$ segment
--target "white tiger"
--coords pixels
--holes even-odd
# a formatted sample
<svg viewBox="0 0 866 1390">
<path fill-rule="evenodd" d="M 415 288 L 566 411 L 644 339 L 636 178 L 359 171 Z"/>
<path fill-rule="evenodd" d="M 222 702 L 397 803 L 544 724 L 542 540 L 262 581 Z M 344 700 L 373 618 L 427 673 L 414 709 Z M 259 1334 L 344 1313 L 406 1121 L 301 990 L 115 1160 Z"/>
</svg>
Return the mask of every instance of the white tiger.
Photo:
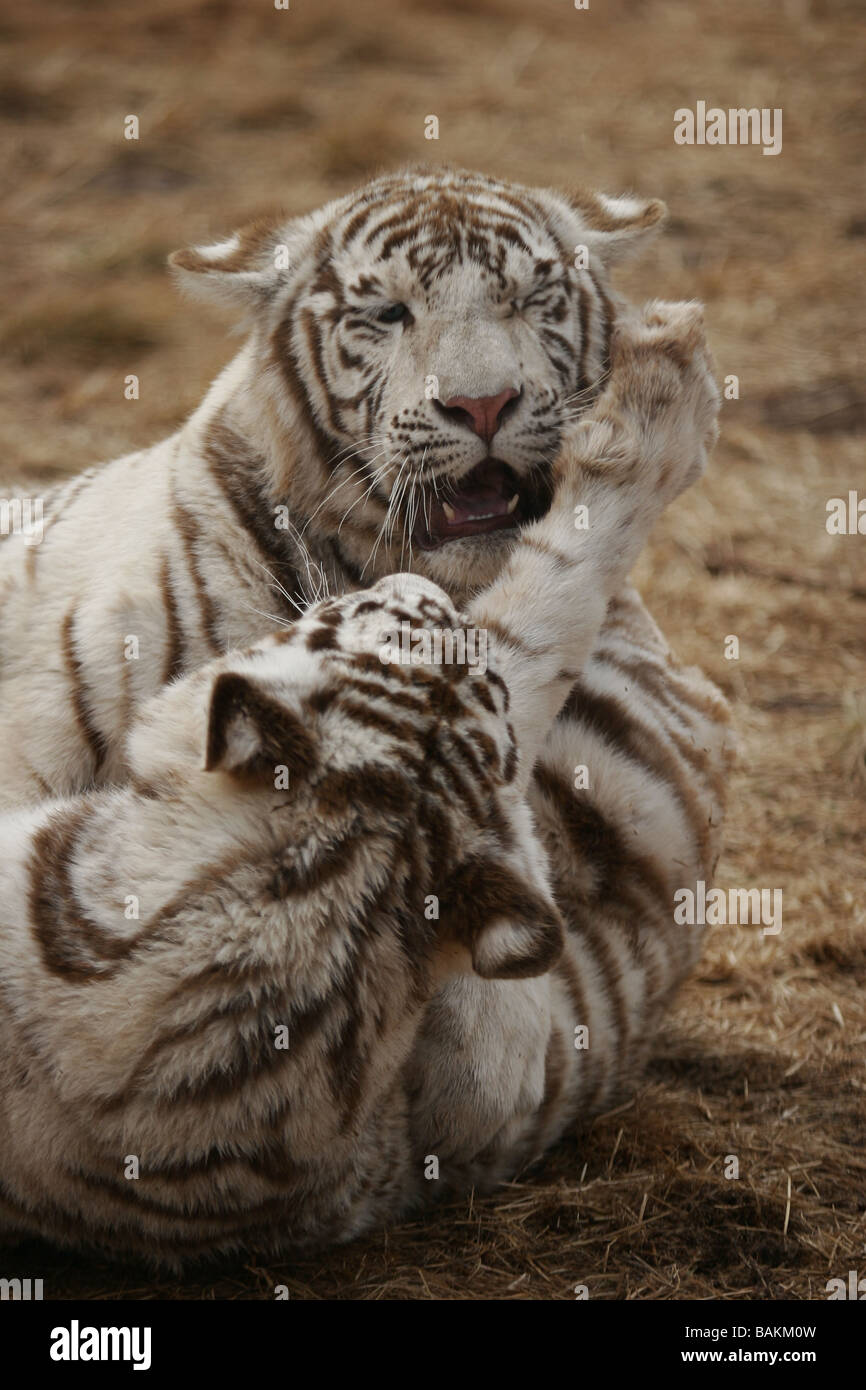
<svg viewBox="0 0 866 1390">
<path fill-rule="evenodd" d="M 147 816 L 154 784 L 140 773 L 141 705 L 170 681 L 307 608 L 317 586 L 347 595 L 406 565 L 439 584 L 496 645 L 498 667 L 519 710 L 521 812 L 567 930 L 567 948 L 555 967 L 524 983 L 450 973 L 409 1029 L 402 1080 L 425 1151 L 442 1155 L 451 1182 L 492 1181 L 544 1147 L 571 1117 L 605 1104 L 640 1063 L 658 1013 L 694 957 L 695 939 L 672 927 L 673 889 L 713 873 L 729 754 L 725 703 L 699 675 L 679 669 L 625 577 L 661 507 L 701 471 L 718 404 L 695 308 L 655 306 L 637 323 L 607 284 L 606 262 L 659 221 L 661 206 L 585 195 L 575 201 L 467 174 L 408 172 L 382 180 L 304 220 L 255 228 L 219 247 L 174 258 L 194 284 L 246 302 L 251 337 L 189 424 L 169 441 L 78 479 L 50 501 L 42 546 L 11 537 L 0 548 L 0 785 L 12 815 L 6 822 L 9 958 L 32 972 L 31 1004 L 46 972 L 58 975 L 53 998 L 70 989 L 68 955 L 37 953 L 36 906 L 61 941 L 82 887 L 73 868 L 82 846 L 67 837 L 49 846 L 52 817 L 38 802 L 114 782 L 127 790 L 87 795 L 129 798 L 156 836 L 149 864 L 180 886 L 205 863 L 215 892 L 222 880 L 205 853 L 179 854 L 171 820 L 162 832 Z M 184 1253 L 177 1228 L 77 1206 L 77 1218 L 14 1190 L 0 1165 L 0 1185 L 17 1221 L 74 1241 L 89 1211 L 105 1245 Z M 479 803 L 456 740 L 442 766 L 452 805 L 441 799 L 424 834 L 467 836 Z M 310 1232 L 288 1225 L 280 1239 L 336 1239 L 410 1199 L 400 1184 L 383 1194 L 364 1202 L 339 1231 L 326 1213 Z M 265 1238 L 249 1209 L 262 1191 L 239 1184 L 221 1240 L 207 1222 L 189 1238 L 196 1247 Z M 178 1163 L 206 1162 L 198 1178 L 222 1191 L 191 1110 L 161 1133 L 163 1145 L 191 1143 Z M 244 1108 L 244 1076 L 204 1060 L 206 1075 L 223 1075 L 232 1135 Z M 162 725 L 151 732 L 152 754 L 183 786 L 185 763 Z M 209 977 L 207 1007 L 224 1009 L 238 1039 L 230 962 L 226 980 Z M 137 879 L 113 836 L 87 850 Z M 587 1061 L 574 1066 L 576 1026 L 590 1029 Z M 146 1106 L 119 1087 L 118 1114 L 132 1104 L 140 1132 Z M 309 648 L 325 664 L 331 638 L 325 622 Z M 381 725 L 401 723 L 401 702 L 392 691 Z M 122 928 L 103 919 L 95 939 L 101 951 Z M 64 1067 L 39 1081 L 62 1092 L 70 1077 Z M 0 1078 L 15 1083 L 20 1071 L 7 1048 Z M 25 897 L 22 854 L 39 847 Z M 575 267 L 575 244 L 590 247 L 590 268 Z M 184 681 L 165 692 L 165 709 L 184 697 Z M 327 742 L 316 757 L 339 764 L 339 747 Z M 574 529 L 577 506 L 589 507 L 589 530 Z M 216 819 L 236 831 L 234 799 Z M 575 765 L 590 768 L 589 787 L 574 786 Z M 275 1130 L 265 1148 L 290 1158 Z M 473 922 L 472 894 L 462 896 L 462 918 Z M 179 1044 L 189 1070 L 203 1059 Z M 306 906 L 294 895 L 287 928 Z M 496 907 L 480 895 L 486 928 Z"/>
</svg>

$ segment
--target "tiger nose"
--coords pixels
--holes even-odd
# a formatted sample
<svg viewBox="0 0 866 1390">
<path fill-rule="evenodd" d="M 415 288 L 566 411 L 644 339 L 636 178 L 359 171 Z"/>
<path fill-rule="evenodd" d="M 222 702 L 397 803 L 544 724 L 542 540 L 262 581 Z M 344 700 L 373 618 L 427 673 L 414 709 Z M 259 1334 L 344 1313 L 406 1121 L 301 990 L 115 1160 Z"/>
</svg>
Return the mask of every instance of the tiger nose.
<svg viewBox="0 0 866 1390">
<path fill-rule="evenodd" d="M 455 396 L 441 403 L 443 408 L 457 419 L 469 424 L 475 433 L 489 443 L 499 428 L 501 414 L 508 403 L 517 398 L 520 393 L 515 388 L 507 388 L 497 395 L 474 398 L 463 396 Z"/>
</svg>

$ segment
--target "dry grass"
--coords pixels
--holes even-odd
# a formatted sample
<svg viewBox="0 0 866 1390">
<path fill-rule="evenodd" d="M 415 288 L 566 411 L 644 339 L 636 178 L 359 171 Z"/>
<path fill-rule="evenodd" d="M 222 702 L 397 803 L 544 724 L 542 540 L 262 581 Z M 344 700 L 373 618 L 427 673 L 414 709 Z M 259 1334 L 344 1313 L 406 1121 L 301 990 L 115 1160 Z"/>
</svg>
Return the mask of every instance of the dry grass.
<svg viewBox="0 0 866 1390">
<path fill-rule="evenodd" d="M 12 404 L 0 421 L 3 477 L 62 473 L 156 438 L 186 414 L 233 347 L 217 314 L 177 303 L 161 264 L 169 248 L 229 229 L 278 199 L 301 211 L 401 158 L 436 157 L 527 180 L 631 188 L 668 200 L 673 225 L 648 259 L 623 278 L 636 296 L 703 297 L 721 374 L 738 374 L 742 399 L 728 404 L 711 476 L 672 510 L 640 564 L 639 581 L 679 651 L 708 670 L 734 701 L 744 750 L 732 791 L 722 885 L 782 887 L 785 925 L 777 938 L 748 927 L 713 928 L 702 968 L 670 1017 L 645 1084 L 632 1102 L 561 1145 L 538 1170 L 488 1200 L 461 1203 L 333 1254 L 261 1268 L 252 1260 L 197 1272 L 181 1285 L 32 1247 L 13 1258 L 23 1274 L 44 1275 L 49 1296 L 267 1298 L 278 1281 L 303 1298 L 569 1298 L 579 1282 L 596 1298 L 823 1298 L 826 1279 L 866 1265 L 866 1115 L 862 1058 L 866 1031 L 866 856 L 865 537 L 829 537 L 825 501 L 866 483 L 863 464 L 862 257 L 866 205 L 855 171 L 862 147 L 861 44 L 855 0 L 791 0 L 769 7 L 742 0 L 620 0 L 579 13 L 560 0 L 451 0 L 446 4 L 293 0 L 289 13 L 229 0 L 156 0 L 146 6 L 47 3 L 7 12 L 2 22 L 2 121 L 12 129 L 3 253 L 5 368 Z M 783 107 L 785 149 L 776 159 L 749 148 L 681 148 L 672 144 L 673 109 L 696 102 Z M 123 116 L 141 116 L 139 144 L 121 140 Z M 123 401 L 123 377 L 141 375 L 141 401 Z M 439 144 L 423 141 L 424 116 L 439 115 Z M 739 636 L 740 660 L 724 659 L 726 635 Z M 727 1154 L 739 1156 L 740 1179 L 724 1178 Z"/>
</svg>

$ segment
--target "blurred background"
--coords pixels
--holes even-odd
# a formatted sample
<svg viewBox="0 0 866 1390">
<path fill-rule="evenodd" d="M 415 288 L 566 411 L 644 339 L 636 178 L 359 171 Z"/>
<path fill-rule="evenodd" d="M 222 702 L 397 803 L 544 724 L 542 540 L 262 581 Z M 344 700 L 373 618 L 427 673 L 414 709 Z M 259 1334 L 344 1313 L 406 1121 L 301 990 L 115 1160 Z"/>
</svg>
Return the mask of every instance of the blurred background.
<svg viewBox="0 0 866 1390">
<path fill-rule="evenodd" d="M 182 421 L 238 344 L 224 315 L 177 299 L 164 265 L 170 250 L 218 236 L 278 205 L 300 213 L 408 159 L 455 163 L 530 183 L 635 191 L 667 200 L 671 223 L 646 257 L 619 276 L 633 297 L 702 298 L 720 375 L 739 378 L 739 399 L 724 402 L 721 440 L 706 480 L 670 511 L 640 563 L 636 577 L 673 645 L 712 676 L 734 702 L 743 755 L 732 791 L 721 886 L 783 888 L 784 929 L 774 938 L 748 927 L 713 928 L 699 977 L 684 990 L 637 1100 L 561 1145 L 539 1170 L 492 1199 L 452 1205 L 419 1223 L 322 1258 L 261 1269 L 254 1261 L 167 1287 L 142 1274 L 28 1250 L 21 1268 L 46 1275 L 46 1296 L 268 1297 L 280 1281 L 297 1297 L 569 1298 L 578 1279 L 594 1297 L 824 1297 L 825 1282 L 864 1257 L 866 1114 L 862 1060 L 866 1029 L 866 662 L 866 536 L 827 534 L 827 500 L 866 490 L 864 373 L 863 9 L 858 0 L 593 0 L 581 11 L 568 0 L 294 0 L 282 11 L 269 0 L 44 1 L 0 16 L 0 111 L 4 173 L 0 331 L 5 403 L 0 418 L 0 489 L 24 477 L 39 485 L 157 438 Z M 783 108 L 783 151 L 674 144 L 674 110 L 707 106 Z M 724 1155 L 740 1155 L 740 1180 L 724 1179 Z M 124 400 L 124 377 L 140 376 L 140 400 Z M 126 116 L 138 116 L 140 139 L 124 140 Z M 427 116 L 439 118 L 439 140 L 424 139 Z M 724 657 L 727 637 L 739 638 L 739 658 Z"/>
</svg>

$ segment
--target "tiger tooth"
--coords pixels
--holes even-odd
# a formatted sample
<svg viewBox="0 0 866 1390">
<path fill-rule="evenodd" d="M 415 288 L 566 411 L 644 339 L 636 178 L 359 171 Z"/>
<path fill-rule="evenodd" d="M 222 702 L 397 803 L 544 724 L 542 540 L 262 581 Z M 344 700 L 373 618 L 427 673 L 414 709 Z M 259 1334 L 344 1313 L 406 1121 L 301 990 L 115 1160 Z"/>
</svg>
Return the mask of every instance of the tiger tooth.
<svg viewBox="0 0 866 1390">
<path fill-rule="evenodd" d="M 443 501 L 442 506 L 445 513 L 446 517 L 450 522 L 454 522 L 456 519 L 456 513 L 453 507 L 448 504 L 447 502 Z"/>
<path fill-rule="evenodd" d="M 519 494 L 514 494 L 514 495 L 508 505 L 507 512 L 509 514 L 513 513 L 519 501 Z"/>
</svg>

